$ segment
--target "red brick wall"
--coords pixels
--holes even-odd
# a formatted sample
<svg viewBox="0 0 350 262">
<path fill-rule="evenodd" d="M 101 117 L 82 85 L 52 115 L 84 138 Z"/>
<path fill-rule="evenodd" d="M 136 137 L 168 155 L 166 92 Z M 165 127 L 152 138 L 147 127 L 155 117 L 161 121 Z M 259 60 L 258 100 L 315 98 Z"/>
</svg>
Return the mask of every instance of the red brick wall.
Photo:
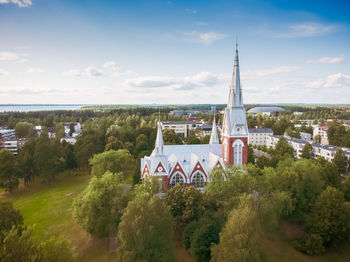
<svg viewBox="0 0 350 262">
<path fill-rule="evenodd" d="M 225 137 L 228 142 L 226 146 L 229 148 L 227 148 L 228 156 L 227 161 L 225 161 L 226 166 L 230 166 L 233 165 L 234 161 L 234 150 L 233 146 L 232 146 L 235 140 L 240 139 L 244 144 L 244 146 L 242 152 L 242 164 L 245 165 L 247 164 L 248 150 L 248 138 L 246 137 L 238 137 L 228 138 L 223 136 L 223 141 Z M 222 155 L 223 159 L 225 159 L 224 152 L 224 143 L 222 143 Z"/>
</svg>

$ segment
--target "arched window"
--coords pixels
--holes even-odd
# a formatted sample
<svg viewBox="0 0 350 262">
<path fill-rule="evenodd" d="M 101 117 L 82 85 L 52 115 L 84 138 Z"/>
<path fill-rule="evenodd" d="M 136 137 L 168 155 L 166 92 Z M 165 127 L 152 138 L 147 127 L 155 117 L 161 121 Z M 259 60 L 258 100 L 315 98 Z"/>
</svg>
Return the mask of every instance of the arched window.
<svg viewBox="0 0 350 262">
<path fill-rule="evenodd" d="M 203 188 L 205 185 L 205 179 L 203 174 L 199 172 L 197 172 L 193 175 L 192 180 L 192 185 L 196 188 Z"/>
<path fill-rule="evenodd" d="M 180 173 L 176 173 L 172 178 L 170 183 L 171 187 L 173 187 L 177 184 L 180 184 L 181 187 L 184 188 L 184 178 Z"/>
<path fill-rule="evenodd" d="M 227 161 L 227 141 L 225 138 L 223 142 L 224 146 L 224 156 L 223 156 L 225 161 Z"/>
<path fill-rule="evenodd" d="M 234 149 L 234 165 L 242 165 L 242 152 L 244 144 L 239 138 L 237 141 L 236 139 L 233 145 Z"/>
</svg>

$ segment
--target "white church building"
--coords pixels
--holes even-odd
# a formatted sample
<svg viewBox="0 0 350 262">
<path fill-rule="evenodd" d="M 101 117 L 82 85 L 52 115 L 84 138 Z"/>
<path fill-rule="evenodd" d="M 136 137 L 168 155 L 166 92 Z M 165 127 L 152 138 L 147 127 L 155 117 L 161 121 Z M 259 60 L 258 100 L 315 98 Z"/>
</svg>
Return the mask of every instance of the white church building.
<svg viewBox="0 0 350 262">
<path fill-rule="evenodd" d="M 232 81 L 230 86 L 228 103 L 225 109 L 223 126 L 222 127 L 222 144 L 220 144 L 217 131 L 217 127 L 214 119 L 209 144 L 173 145 L 164 145 L 161 123 L 158 120 L 157 136 L 154 149 L 151 155 L 141 159 L 141 178 L 143 179 L 149 176 L 155 176 L 160 178 L 164 189 L 180 184 L 183 188 L 187 186 L 192 185 L 197 188 L 203 188 L 210 180 L 209 175 L 214 167 L 222 168 L 226 168 L 232 165 L 244 165 L 247 163 L 248 141 L 248 130 L 246 118 L 246 112 L 244 108 L 240 80 L 238 52 L 236 48 Z"/>
</svg>

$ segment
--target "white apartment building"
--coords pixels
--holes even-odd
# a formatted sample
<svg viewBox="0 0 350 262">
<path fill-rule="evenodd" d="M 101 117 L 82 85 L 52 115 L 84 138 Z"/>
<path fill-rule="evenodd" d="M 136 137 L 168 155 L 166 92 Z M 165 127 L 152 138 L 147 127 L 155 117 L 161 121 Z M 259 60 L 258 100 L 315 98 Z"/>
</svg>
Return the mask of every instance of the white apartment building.
<svg viewBox="0 0 350 262">
<path fill-rule="evenodd" d="M 14 138 L 15 136 L 15 130 L 13 129 L 0 129 L 0 139 L 5 139 Z"/>
<path fill-rule="evenodd" d="M 12 155 L 17 155 L 20 148 L 22 148 L 26 141 L 26 139 L 1 139 L 0 142 L 0 150 L 4 149 L 7 150 L 11 151 L 14 154 Z"/>
<path fill-rule="evenodd" d="M 262 146 L 267 144 L 267 137 L 273 135 L 273 132 L 271 128 L 257 128 L 253 129 L 248 129 L 249 136 L 248 137 L 248 144 L 259 146 Z"/>
<path fill-rule="evenodd" d="M 186 137 L 189 135 L 190 131 L 194 130 L 197 128 L 201 127 L 204 123 L 203 121 L 198 122 L 188 121 L 169 121 L 167 122 L 161 122 L 162 130 L 167 129 L 174 130 L 175 133 L 184 137 Z"/>
<path fill-rule="evenodd" d="M 76 134 L 74 135 L 75 137 L 81 133 L 81 124 L 78 122 L 68 122 L 64 123 L 64 131 L 67 137 L 68 135 L 69 137 L 70 130 L 70 126 L 73 125 L 74 129 Z"/>
<path fill-rule="evenodd" d="M 350 160 L 350 148 L 340 148 L 335 146 L 321 144 L 316 142 L 310 141 L 308 142 L 301 139 L 294 138 L 288 137 L 284 137 L 288 143 L 292 146 L 296 154 L 296 157 L 299 158 L 301 157 L 302 150 L 307 143 L 309 143 L 312 145 L 313 149 L 314 158 L 320 157 L 324 157 L 327 161 L 332 161 L 334 158 L 335 153 L 340 149 L 344 151 L 346 157 Z M 275 147 L 275 146 L 282 136 L 278 136 L 274 135 L 272 136 L 268 136 L 267 139 L 267 147 Z"/>
<path fill-rule="evenodd" d="M 319 135 L 321 138 L 320 144 L 328 145 L 329 144 L 327 132 L 328 130 L 328 126 L 321 126 L 315 125 L 317 126 L 313 126 L 313 139 L 314 137 Z"/>
<path fill-rule="evenodd" d="M 300 139 L 304 140 L 305 141 L 311 141 L 312 139 L 311 134 L 302 132 L 300 132 Z"/>
</svg>

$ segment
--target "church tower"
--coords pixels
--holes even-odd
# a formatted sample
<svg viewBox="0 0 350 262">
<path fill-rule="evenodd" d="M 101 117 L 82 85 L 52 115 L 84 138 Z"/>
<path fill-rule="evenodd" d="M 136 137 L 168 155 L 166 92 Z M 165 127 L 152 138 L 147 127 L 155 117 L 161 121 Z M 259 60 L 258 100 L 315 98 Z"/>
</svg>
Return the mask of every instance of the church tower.
<svg viewBox="0 0 350 262">
<path fill-rule="evenodd" d="M 226 166 L 235 165 L 243 165 L 247 164 L 248 144 L 248 129 L 246 117 L 246 112 L 243 103 L 242 92 L 240 80 L 239 64 L 238 53 L 238 46 L 236 43 L 236 51 L 231 85 L 230 86 L 229 98 L 227 106 L 224 113 L 224 118 L 222 132 L 222 157 L 226 165 Z"/>
</svg>

